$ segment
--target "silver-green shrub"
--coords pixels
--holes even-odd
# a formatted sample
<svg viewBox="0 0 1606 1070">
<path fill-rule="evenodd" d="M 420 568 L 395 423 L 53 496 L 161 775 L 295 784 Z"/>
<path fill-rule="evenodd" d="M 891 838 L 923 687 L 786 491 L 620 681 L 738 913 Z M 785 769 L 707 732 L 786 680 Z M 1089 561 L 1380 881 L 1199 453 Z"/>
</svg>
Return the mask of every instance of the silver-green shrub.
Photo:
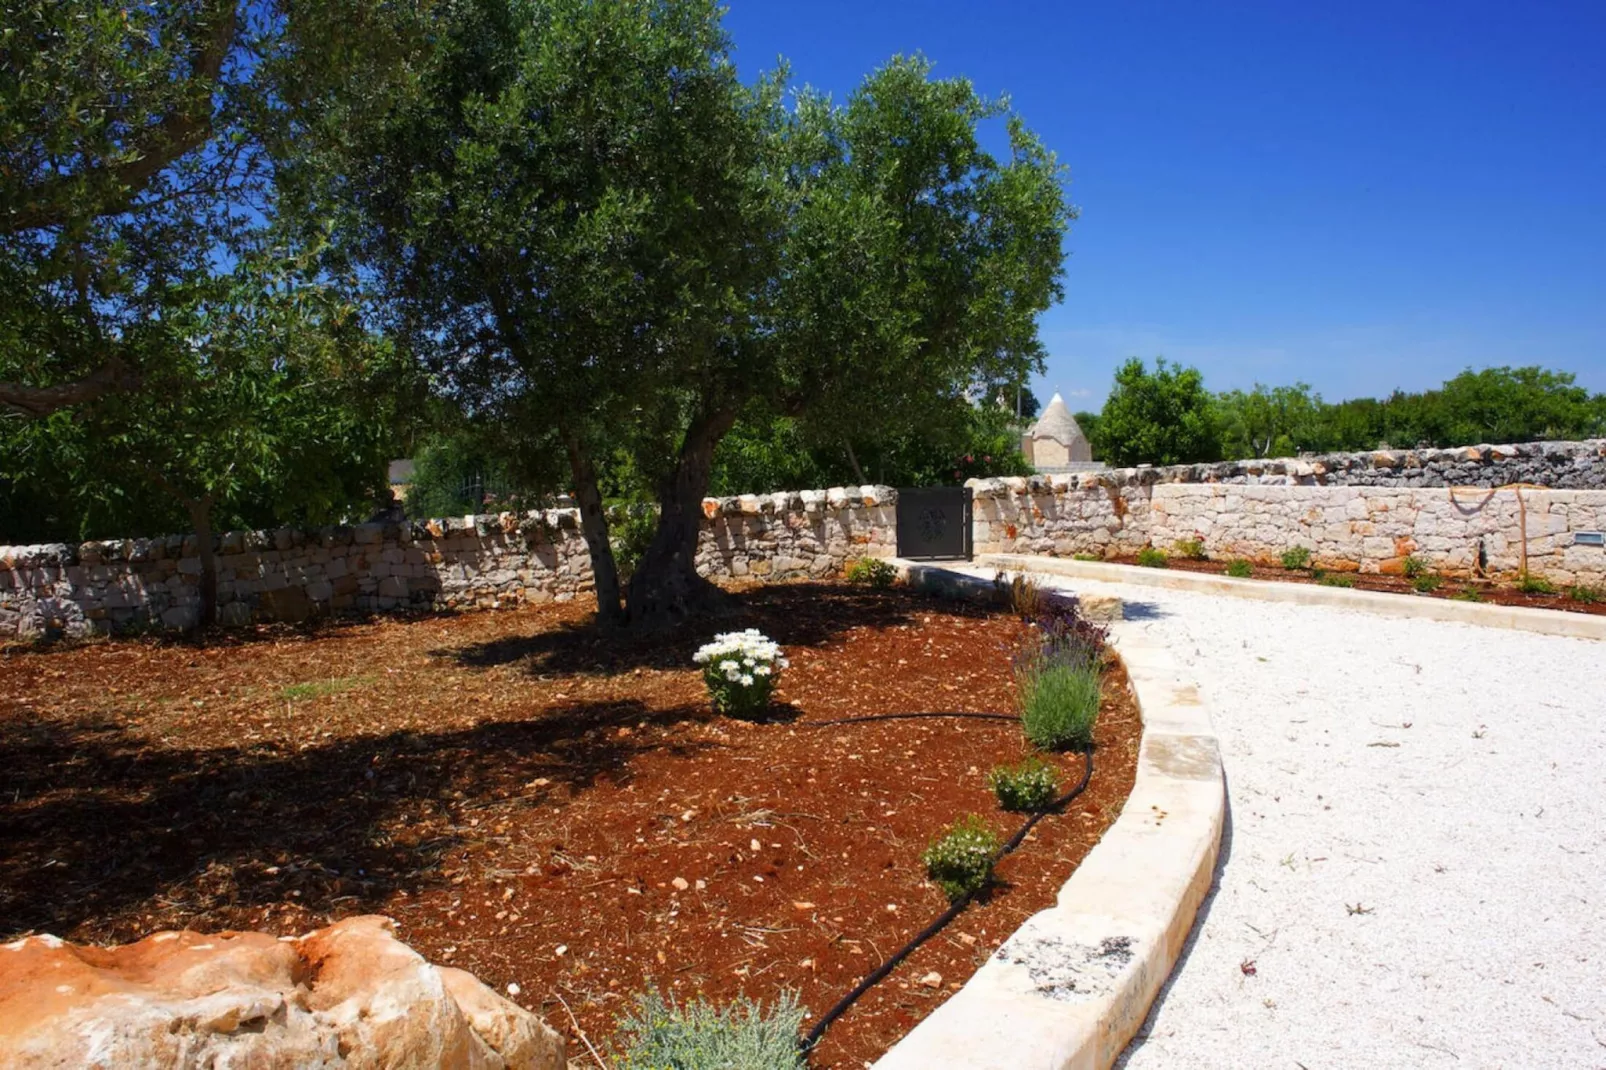
<svg viewBox="0 0 1606 1070">
<path fill-rule="evenodd" d="M 799 1048 L 799 1035 L 804 1015 L 794 993 L 785 992 L 767 1012 L 761 1004 L 741 997 L 723 1009 L 697 998 L 680 1005 L 653 990 L 638 996 L 634 1012 L 620 1023 L 623 1051 L 616 1065 L 619 1070 L 803 1070 L 805 1064 Z"/>
</svg>

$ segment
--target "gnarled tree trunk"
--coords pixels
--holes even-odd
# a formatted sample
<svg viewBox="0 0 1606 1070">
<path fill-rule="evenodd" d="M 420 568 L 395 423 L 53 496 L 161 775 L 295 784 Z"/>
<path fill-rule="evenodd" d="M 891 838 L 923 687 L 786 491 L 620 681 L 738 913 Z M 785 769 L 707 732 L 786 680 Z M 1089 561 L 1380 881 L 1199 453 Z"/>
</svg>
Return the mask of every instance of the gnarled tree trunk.
<svg viewBox="0 0 1606 1070">
<path fill-rule="evenodd" d="M 565 441 L 575 485 L 575 499 L 579 512 L 581 531 L 589 552 L 599 619 L 607 625 L 623 622 L 617 566 L 612 551 L 606 515 L 595 468 L 588 451 L 578 437 L 571 435 Z"/>
<path fill-rule="evenodd" d="M 676 625 L 714 602 L 719 590 L 696 572 L 696 553 L 703 520 L 702 503 L 710 484 L 714 448 L 735 422 L 735 411 L 720 411 L 697 418 L 688 430 L 674 468 L 660 484 L 658 491 L 660 510 L 657 532 L 630 580 L 627 602 L 627 621 L 633 630 L 654 630 Z"/>
</svg>

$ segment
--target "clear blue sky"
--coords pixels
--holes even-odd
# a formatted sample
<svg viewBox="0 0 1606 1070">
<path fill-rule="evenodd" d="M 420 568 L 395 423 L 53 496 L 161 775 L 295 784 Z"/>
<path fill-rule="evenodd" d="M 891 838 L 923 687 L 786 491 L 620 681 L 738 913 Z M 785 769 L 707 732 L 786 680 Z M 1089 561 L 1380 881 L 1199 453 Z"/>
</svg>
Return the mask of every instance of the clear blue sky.
<svg viewBox="0 0 1606 1070">
<path fill-rule="evenodd" d="M 1049 369 L 1035 386 L 1044 399 L 1057 388 L 1074 408 L 1097 408 L 1124 357 L 1161 355 L 1199 366 L 1215 390 L 1305 380 L 1330 399 L 1433 386 L 1467 366 L 1538 363 L 1575 373 L 1593 391 L 1606 391 L 1606 1 L 1288 3 L 1001 0 L 731 0 L 727 22 L 744 76 L 789 58 L 796 79 L 842 96 L 894 52 L 924 52 L 944 75 L 969 76 L 985 94 L 1009 93 L 1018 111 L 1071 168 L 1070 197 L 1083 211 L 1067 242 L 1066 301 L 1043 319 Z"/>
</svg>

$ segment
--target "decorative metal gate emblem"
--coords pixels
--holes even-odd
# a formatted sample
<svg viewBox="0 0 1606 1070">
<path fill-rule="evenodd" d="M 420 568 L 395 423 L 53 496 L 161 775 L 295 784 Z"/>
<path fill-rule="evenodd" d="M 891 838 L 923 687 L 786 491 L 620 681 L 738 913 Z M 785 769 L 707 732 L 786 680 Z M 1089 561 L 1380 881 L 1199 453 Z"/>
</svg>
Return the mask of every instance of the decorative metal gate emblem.
<svg viewBox="0 0 1606 1070">
<path fill-rule="evenodd" d="M 900 488 L 896 513 L 897 554 L 904 559 L 970 559 L 972 552 L 972 495 L 969 488 L 961 487 Z"/>
</svg>

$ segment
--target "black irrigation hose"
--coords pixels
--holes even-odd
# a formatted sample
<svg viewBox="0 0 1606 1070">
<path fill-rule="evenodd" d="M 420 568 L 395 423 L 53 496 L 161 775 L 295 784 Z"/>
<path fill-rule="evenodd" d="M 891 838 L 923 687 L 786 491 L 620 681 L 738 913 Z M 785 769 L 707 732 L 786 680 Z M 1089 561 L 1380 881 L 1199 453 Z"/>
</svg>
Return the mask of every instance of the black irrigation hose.
<svg viewBox="0 0 1606 1070">
<path fill-rule="evenodd" d="M 1019 716 L 988 713 L 960 712 L 914 712 L 864 716 L 820 721 L 794 722 L 794 727 L 822 727 L 896 720 L 936 718 L 1002 721 L 1018 723 Z"/>
<path fill-rule="evenodd" d="M 799 1044 L 805 1055 L 816 1047 L 829 1027 L 861 997 L 886 977 L 907 957 L 961 914 L 980 889 L 971 891 L 952 903 L 945 912 L 868 975 L 822 1017 Z M 1093 772 L 1093 755 L 1091 750 L 1084 752 L 1085 763 L 1082 777 L 1073 789 L 1032 814 L 1010 840 L 1005 843 L 991 860 L 993 865 L 1017 849 L 1034 826 L 1047 815 L 1061 810 L 1085 790 Z M 870 717 L 859 720 L 874 720 L 879 718 Z M 971 715 L 996 717 L 1001 715 Z M 888 715 L 893 716 L 921 716 L 917 715 Z"/>
</svg>

